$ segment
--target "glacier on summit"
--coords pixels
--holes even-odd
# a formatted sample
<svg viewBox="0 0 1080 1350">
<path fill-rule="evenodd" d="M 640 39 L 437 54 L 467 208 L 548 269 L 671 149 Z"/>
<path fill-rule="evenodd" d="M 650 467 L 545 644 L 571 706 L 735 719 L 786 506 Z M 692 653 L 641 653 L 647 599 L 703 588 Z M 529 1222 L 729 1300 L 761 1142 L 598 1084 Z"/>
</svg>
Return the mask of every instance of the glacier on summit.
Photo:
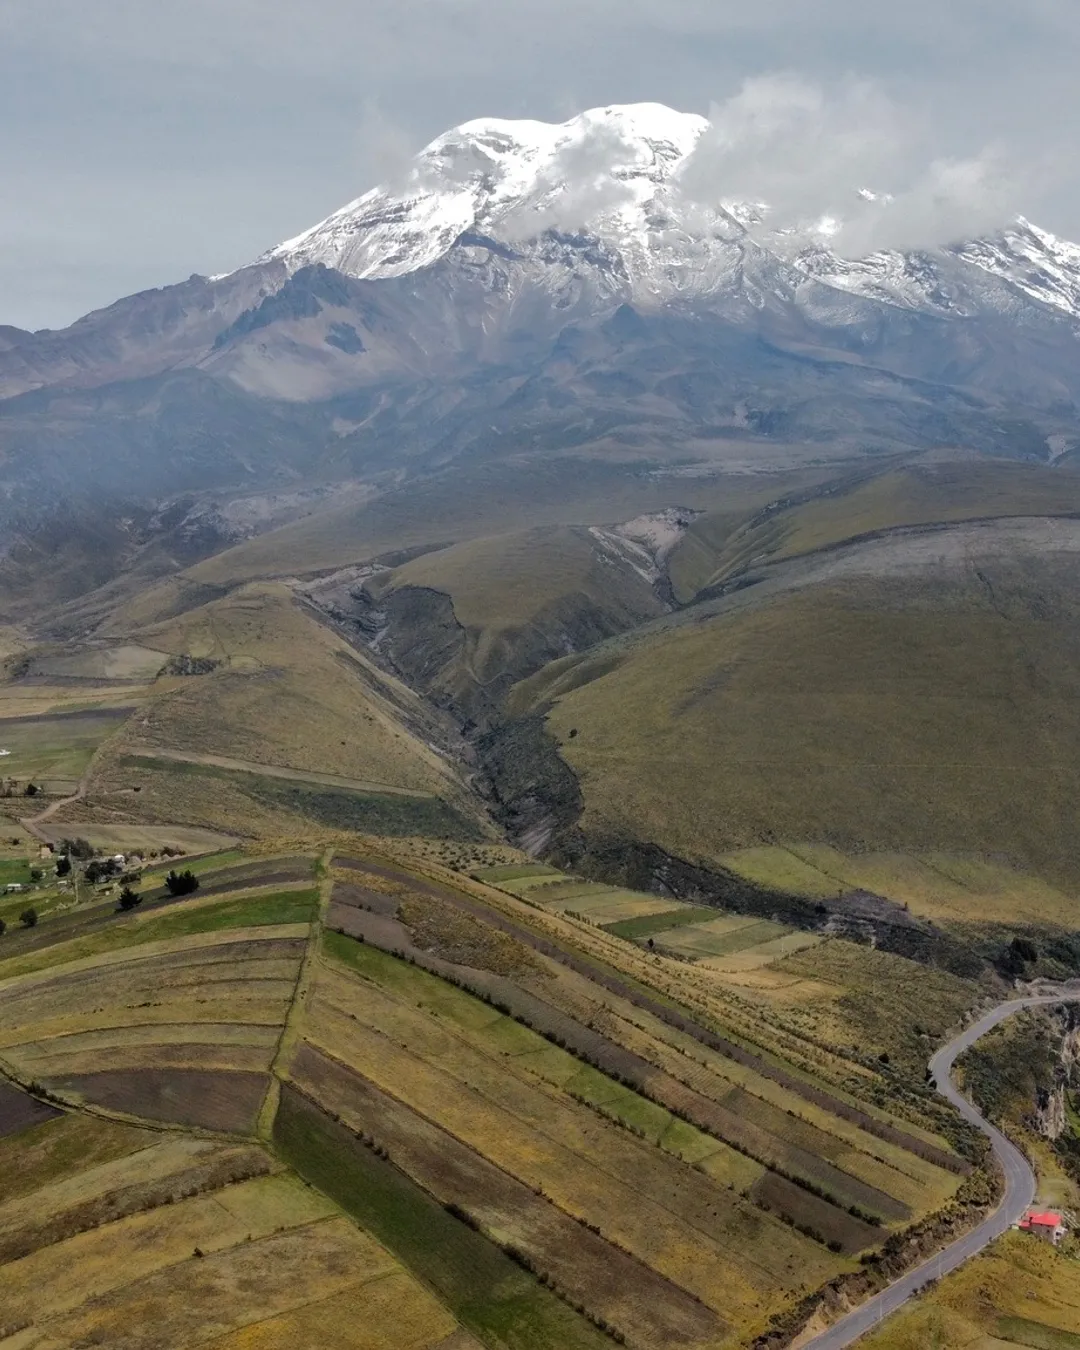
<svg viewBox="0 0 1080 1350">
<path fill-rule="evenodd" d="M 790 301 L 804 281 L 900 308 L 957 317 L 989 310 L 1009 314 L 1021 297 L 1080 318 L 1080 249 L 1020 218 L 1004 223 L 996 235 L 916 252 L 878 251 L 861 258 L 842 257 L 831 245 L 839 222 L 826 218 L 786 227 L 772 226 L 767 204 L 705 199 L 685 187 L 686 175 L 710 123 L 707 118 L 644 102 L 593 109 L 560 124 L 520 120 L 479 119 L 442 134 L 417 155 L 398 184 L 375 188 L 337 210 L 324 221 L 261 255 L 255 265 L 282 264 L 289 273 L 319 263 L 358 279 L 375 280 L 405 276 L 435 264 L 464 242 L 495 244 L 538 262 L 544 259 L 536 241 L 546 233 L 598 243 L 622 279 L 621 299 L 647 304 L 715 295 L 737 289 L 758 308 L 774 297 Z M 851 197 L 888 211 L 888 197 L 853 183 Z"/>
</svg>

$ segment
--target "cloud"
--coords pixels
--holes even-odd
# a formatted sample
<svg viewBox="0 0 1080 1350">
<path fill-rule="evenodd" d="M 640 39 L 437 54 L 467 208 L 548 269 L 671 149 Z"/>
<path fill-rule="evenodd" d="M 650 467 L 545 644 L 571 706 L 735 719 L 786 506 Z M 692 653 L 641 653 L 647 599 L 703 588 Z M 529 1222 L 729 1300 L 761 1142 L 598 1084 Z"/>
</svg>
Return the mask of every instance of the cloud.
<svg viewBox="0 0 1080 1350">
<path fill-rule="evenodd" d="M 589 127 L 582 139 L 571 143 L 556 152 L 549 167 L 541 176 L 538 193 L 530 203 L 505 215 L 498 223 L 499 236 L 511 241 L 534 238 L 549 229 L 573 233 L 598 216 L 615 209 L 633 199 L 632 189 L 617 175 L 637 162 L 635 152 L 613 127 L 598 123 Z"/>
<path fill-rule="evenodd" d="M 772 74 L 747 80 L 733 97 L 710 108 L 710 126 L 680 173 L 678 187 L 687 201 L 705 206 L 740 203 L 761 204 L 768 208 L 757 228 L 770 235 L 793 230 L 795 248 L 807 231 L 818 231 L 834 250 L 857 257 L 884 248 L 917 249 L 954 242 L 1004 225 L 1031 203 L 1036 175 L 1031 157 L 1022 169 L 1002 145 L 980 146 L 967 155 L 943 157 L 934 153 L 936 131 L 932 119 L 916 107 L 901 105 L 876 82 L 851 77 L 826 85 L 795 74 Z"/>
<path fill-rule="evenodd" d="M 392 190 L 403 186 L 410 172 L 413 159 L 420 147 L 415 135 L 384 112 L 376 98 L 368 97 L 363 103 L 356 135 L 359 154 L 358 180 L 386 186 Z"/>
<path fill-rule="evenodd" d="M 5 188 L 0 234 L 0 322 L 57 322 L 129 290 L 235 266 L 300 231 L 380 180 L 397 176 L 406 153 L 460 122 L 483 116 L 565 119 L 578 109 L 619 102 L 658 101 L 688 111 L 707 113 L 711 100 L 757 130 L 769 171 L 764 184 L 790 213 L 833 210 L 847 219 L 845 248 L 934 239 L 1014 207 L 1062 235 L 1080 238 L 1080 192 L 1073 149 L 1080 129 L 1080 6 L 1073 0 L 905 0 L 904 4 L 835 0 L 433 0 L 186 0 L 182 5 L 130 0 L 0 0 L 0 170 Z M 830 191 L 809 192 L 796 155 L 766 134 L 768 118 L 785 112 L 764 86 L 731 108 L 750 73 L 800 70 L 805 105 L 787 105 L 788 135 L 813 158 Z M 56 286 L 58 221 L 99 259 L 96 282 Z M 851 188 L 865 183 L 895 197 L 888 214 L 852 204 Z M 551 204 L 554 224 L 596 211 L 569 199 Z M 728 159 L 725 171 L 756 189 L 754 166 Z M 701 160 L 703 192 L 720 182 Z M 585 195 L 606 200 L 594 177 Z M 1035 159 L 1035 176 L 1018 172 Z"/>
</svg>

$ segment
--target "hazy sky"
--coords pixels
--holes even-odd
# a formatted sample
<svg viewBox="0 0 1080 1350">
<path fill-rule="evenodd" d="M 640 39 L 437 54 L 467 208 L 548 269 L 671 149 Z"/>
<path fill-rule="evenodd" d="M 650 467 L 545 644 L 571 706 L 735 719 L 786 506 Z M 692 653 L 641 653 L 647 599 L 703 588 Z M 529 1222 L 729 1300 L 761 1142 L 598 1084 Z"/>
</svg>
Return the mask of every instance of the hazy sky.
<svg viewBox="0 0 1080 1350">
<path fill-rule="evenodd" d="M 1074 0 L 503 0 L 0 0 L 0 323 L 54 327 L 134 290 L 235 267 L 371 186 L 406 153 L 456 123 L 483 115 L 562 119 L 586 107 L 644 99 L 717 116 L 723 130 L 708 147 L 707 172 L 763 184 L 793 205 L 813 200 L 814 183 L 902 161 L 905 195 L 895 220 L 922 228 L 932 216 L 942 231 L 993 212 L 1017 208 L 1063 234 L 1080 239 L 1076 144 L 1080 106 L 1080 2 Z M 754 153 L 733 147 L 729 133 L 749 127 L 758 138 Z"/>
</svg>

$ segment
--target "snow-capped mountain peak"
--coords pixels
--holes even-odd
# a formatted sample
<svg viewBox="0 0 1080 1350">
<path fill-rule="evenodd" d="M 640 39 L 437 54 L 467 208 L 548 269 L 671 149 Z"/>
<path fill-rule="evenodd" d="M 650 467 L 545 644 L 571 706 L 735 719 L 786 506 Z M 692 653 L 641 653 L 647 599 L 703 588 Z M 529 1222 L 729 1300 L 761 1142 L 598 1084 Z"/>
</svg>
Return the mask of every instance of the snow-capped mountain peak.
<svg viewBox="0 0 1080 1350">
<path fill-rule="evenodd" d="M 1007 312 L 1032 301 L 1080 319 L 1080 249 L 1020 219 L 991 237 L 920 252 L 883 251 L 855 259 L 839 256 L 832 246 L 843 222 L 831 216 L 796 228 L 771 228 L 767 205 L 704 195 L 693 179 L 694 151 L 711 127 L 707 119 L 650 102 L 591 109 L 561 124 L 489 118 L 470 121 L 438 137 L 418 154 L 396 181 L 369 191 L 305 232 L 264 254 L 257 263 L 284 265 L 288 273 L 319 262 L 360 280 L 406 276 L 446 258 L 460 243 L 495 242 L 534 262 L 531 274 L 551 293 L 566 286 L 567 250 L 558 254 L 558 277 L 536 242 L 551 234 L 599 244 L 608 270 L 597 291 L 613 300 L 664 303 L 676 298 L 733 295 L 752 307 L 791 302 L 807 287 L 833 291 L 840 305 L 846 295 L 922 312 L 962 316 L 986 311 Z M 853 185 L 852 196 L 889 208 L 890 195 Z"/>
<path fill-rule="evenodd" d="M 399 183 L 379 187 L 350 202 L 315 227 L 267 252 L 257 262 L 284 261 L 291 270 L 319 262 L 358 278 L 378 279 L 406 274 L 438 260 L 466 232 L 511 239 L 557 224 L 569 230 L 595 226 L 604 215 L 624 217 L 624 230 L 644 229 L 643 212 L 659 186 L 670 180 L 708 126 L 706 118 L 677 112 L 658 104 L 634 104 L 589 110 L 562 124 L 492 119 L 470 121 L 440 136 L 419 153 Z"/>
</svg>

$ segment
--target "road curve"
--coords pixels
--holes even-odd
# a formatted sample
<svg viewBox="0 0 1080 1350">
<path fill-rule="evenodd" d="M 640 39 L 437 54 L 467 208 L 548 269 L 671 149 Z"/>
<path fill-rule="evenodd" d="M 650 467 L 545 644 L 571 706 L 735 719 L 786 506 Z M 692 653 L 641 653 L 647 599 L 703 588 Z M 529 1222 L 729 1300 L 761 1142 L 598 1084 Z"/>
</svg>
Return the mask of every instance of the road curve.
<svg viewBox="0 0 1080 1350">
<path fill-rule="evenodd" d="M 1080 993 L 1074 988 L 1051 994 L 1023 997 L 1003 1003 L 976 1021 L 934 1054 L 928 1066 L 937 1091 L 953 1104 L 964 1117 L 987 1135 L 1005 1178 L 1005 1191 L 999 1207 L 982 1223 L 918 1267 L 911 1270 L 821 1334 L 802 1344 L 801 1350 L 845 1350 L 914 1296 L 930 1280 L 951 1272 L 979 1252 L 1018 1221 L 1033 1202 L 1036 1189 L 1036 1176 L 1023 1154 L 964 1097 L 952 1082 L 951 1075 L 955 1060 L 991 1029 L 1024 1008 L 1080 1001 Z"/>
</svg>

